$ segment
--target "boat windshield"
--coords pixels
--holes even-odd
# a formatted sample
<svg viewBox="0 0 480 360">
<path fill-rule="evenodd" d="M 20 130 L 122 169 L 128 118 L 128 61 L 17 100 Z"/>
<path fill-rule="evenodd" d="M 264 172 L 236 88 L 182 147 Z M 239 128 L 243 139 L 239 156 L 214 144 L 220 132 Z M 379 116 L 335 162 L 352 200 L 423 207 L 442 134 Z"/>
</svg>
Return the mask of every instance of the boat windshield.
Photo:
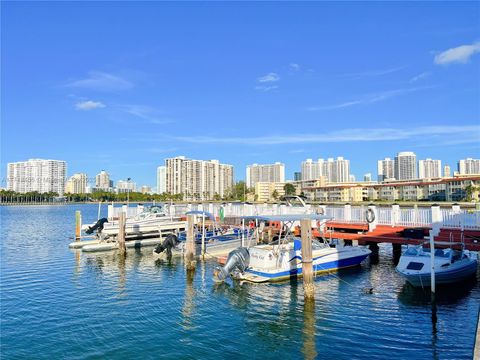
<svg viewBox="0 0 480 360">
<path fill-rule="evenodd" d="M 412 256 L 417 256 L 419 254 L 417 249 L 413 247 L 409 247 L 405 252 L 405 255 Z"/>
</svg>

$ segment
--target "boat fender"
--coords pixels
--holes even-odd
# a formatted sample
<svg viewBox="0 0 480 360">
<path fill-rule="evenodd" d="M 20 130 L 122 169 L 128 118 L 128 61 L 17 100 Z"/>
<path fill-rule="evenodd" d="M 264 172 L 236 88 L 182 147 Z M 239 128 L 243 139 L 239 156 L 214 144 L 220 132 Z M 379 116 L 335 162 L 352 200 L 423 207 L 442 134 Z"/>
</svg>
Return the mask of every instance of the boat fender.
<svg viewBox="0 0 480 360">
<path fill-rule="evenodd" d="M 172 253 L 171 249 L 175 247 L 179 242 L 178 238 L 176 235 L 172 234 L 168 234 L 162 243 L 161 243 L 154 249 L 155 253 L 160 254 L 164 251 L 166 250 L 166 254 L 169 259 L 172 255 Z"/>
<path fill-rule="evenodd" d="M 375 214 L 373 210 L 374 209 L 368 208 L 366 211 L 366 220 L 368 223 L 372 223 L 375 219 Z"/>
<path fill-rule="evenodd" d="M 89 226 L 85 233 L 89 235 L 93 233 L 96 229 L 98 233 L 101 233 L 104 227 L 104 223 L 108 222 L 108 219 L 106 218 L 101 218 L 92 226 L 91 227 Z"/>
<path fill-rule="evenodd" d="M 229 253 L 225 266 L 221 267 L 221 266 L 216 267 L 213 274 L 213 280 L 216 282 L 223 282 L 232 272 L 239 271 L 243 273 L 249 265 L 250 255 L 248 249 L 244 247 L 239 247 Z"/>
</svg>

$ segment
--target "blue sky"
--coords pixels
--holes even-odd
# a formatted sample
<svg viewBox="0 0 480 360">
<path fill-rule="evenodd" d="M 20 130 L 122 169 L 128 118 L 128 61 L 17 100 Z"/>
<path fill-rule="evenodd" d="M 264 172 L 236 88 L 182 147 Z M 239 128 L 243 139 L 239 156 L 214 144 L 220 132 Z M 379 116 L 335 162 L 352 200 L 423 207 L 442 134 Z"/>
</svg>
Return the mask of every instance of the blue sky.
<svg viewBox="0 0 480 360">
<path fill-rule="evenodd" d="M 1 171 L 4 180 L 7 162 L 38 158 L 62 159 L 68 161 L 68 174 L 85 171 L 91 178 L 102 169 L 109 171 L 115 180 L 131 177 L 139 185 L 154 185 L 156 168 L 167 157 L 180 155 L 200 159 L 215 159 L 235 165 L 236 179 L 244 179 L 246 164 L 281 161 L 286 164 L 287 178 L 291 178 L 303 159 L 342 156 L 350 160 L 352 172 L 359 178 L 366 172 L 376 173 L 376 161 L 400 151 L 415 151 L 418 159 L 433 158 L 455 167 L 458 159 L 480 156 L 480 6 L 478 2 L 462 3 L 414 2 L 338 3 L 203 3 L 107 2 L 27 3 L 1 2 Z"/>
</svg>

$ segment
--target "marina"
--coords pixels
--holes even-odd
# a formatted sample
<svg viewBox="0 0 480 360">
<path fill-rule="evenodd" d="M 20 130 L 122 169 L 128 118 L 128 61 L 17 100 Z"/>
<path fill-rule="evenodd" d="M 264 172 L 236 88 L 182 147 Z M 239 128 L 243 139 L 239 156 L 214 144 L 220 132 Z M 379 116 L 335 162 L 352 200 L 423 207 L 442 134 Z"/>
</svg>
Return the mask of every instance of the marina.
<svg viewBox="0 0 480 360">
<path fill-rule="evenodd" d="M 184 260 L 175 256 L 171 262 L 153 257 L 152 247 L 127 249 L 125 258 L 120 257 L 118 252 L 86 253 L 68 248 L 66 239 L 73 233 L 75 210 L 80 209 L 85 219 L 97 219 L 97 205 L 60 207 L 0 207 L 2 218 L 1 237 L 2 344 L 4 356 L 45 358 L 58 357 L 83 358 L 96 356 L 142 358 L 149 354 L 171 357 L 239 357 L 249 348 L 252 357 L 275 358 L 280 351 L 286 357 L 381 359 L 386 357 L 435 359 L 440 358 L 472 359 L 480 291 L 477 281 L 471 280 L 457 284 L 455 292 L 439 287 L 437 291 L 437 324 L 432 324 L 430 291 L 410 286 L 395 270 L 391 245 L 380 244 L 377 258 L 368 258 L 358 267 L 314 277 L 314 307 L 305 302 L 302 280 L 260 285 L 227 281 L 218 285 L 211 278 L 217 263 L 214 259 L 198 260 L 193 274 L 186 272 Z M 372 294 L 364 292 L 372 287 Z"/>
</svg>

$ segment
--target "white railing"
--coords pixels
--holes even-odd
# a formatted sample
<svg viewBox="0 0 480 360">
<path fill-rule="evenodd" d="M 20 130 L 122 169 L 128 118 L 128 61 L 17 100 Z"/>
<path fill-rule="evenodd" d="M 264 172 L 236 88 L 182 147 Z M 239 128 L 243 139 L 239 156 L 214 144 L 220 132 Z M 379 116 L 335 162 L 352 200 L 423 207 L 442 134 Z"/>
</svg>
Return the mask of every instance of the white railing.
<svg viewBox="0 0 480 360">
<path fill-rule="evenodd" d="M 207 203 L 203 204 L 174 204 L 168 207 L 170 216 L 180 216 L 191 210 L 202 210 L 212 213 L 215 217 L 219 217 L 222 209 L 225 217 L 234 217 L 264 215 L 278 215 L 318 213 L 320 208 L 308 204 L 306 208 L 275 204 Z M 417 227 L 431 227 L 433 208 L 421 207 L 407 207 L 401 208 L 397 205 L 392 206 L 376 206 L 376 221 L 378 225 Z M 480 230 L 480 211 L 462 209 L 458 206 L 449 209 L 441 208 L 435 221 L 441 221 L 441 227 L 455 229 Z M 334 205 L 320 206 L 325 209 L 324 215 L 337 222 L 354 223 L 366 223 L 366 206 Z M 109 216 L 118 217 L 123 208 L 126 208 L 127 217 L 133 217 L 144 209 L 140 206 L 113 207 L 109 212 Z"/>
</svg>

